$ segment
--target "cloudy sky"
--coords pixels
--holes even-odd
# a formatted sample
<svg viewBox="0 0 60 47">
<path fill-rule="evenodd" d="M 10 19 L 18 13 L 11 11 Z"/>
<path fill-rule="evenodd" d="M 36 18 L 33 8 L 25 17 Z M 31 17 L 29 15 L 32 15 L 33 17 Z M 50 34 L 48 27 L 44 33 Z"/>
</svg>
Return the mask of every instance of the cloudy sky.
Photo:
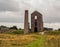
<svg viewBox="0 0 60 47">
<path fill-rule="evenodd" d="M 24 10 L 28 9 L 30 14 L 34 11 L 36 10 L 40 12 L 41 14 L 42 12 L 43 18 L 44 23 L 50 23 L 48 24 L 53 23 L 57 23 L 57 26 L 59 22 L 60 24 L 60 0 L 0 0 L 0 22 L 8 22 L 13 23 L 11 22 L 16 23 L 23 23 L 24 21 Z M 59 25 L 59 27 L 60 27 L 60 26 Z"/>
</svg>

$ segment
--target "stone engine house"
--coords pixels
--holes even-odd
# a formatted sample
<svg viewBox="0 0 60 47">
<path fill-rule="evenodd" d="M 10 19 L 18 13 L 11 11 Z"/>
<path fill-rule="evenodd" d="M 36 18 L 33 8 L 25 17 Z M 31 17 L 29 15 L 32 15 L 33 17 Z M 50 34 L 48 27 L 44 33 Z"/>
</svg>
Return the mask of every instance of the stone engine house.
<svg viewBox="0 0 60 47">
<path fill-rule="evenodd" d="M 31 32 L 38 32 L 43 31 L 43 21 L 42 14 L 37 11 L 34 11 L 31 15 L 31 30 L 29 30 L 29 28 L 28 17 L 29 13 L 28 10 L 25 10 L 25 14 L 24 25 L 24 34 Z"/>
</svg>

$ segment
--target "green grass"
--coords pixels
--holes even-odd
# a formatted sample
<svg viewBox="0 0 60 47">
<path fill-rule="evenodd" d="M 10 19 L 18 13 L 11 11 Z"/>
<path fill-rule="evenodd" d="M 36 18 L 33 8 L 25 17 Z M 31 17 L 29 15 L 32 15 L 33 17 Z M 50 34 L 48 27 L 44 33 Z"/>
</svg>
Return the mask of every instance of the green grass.
<svg viewBox="0 0 60 47">
<path fill-rule="evenodd" d="M 23 34 L 24 33 L 23 30 L 11 30 L 7 32 L 3 32 L 6 34 Z"/>
<path fill-rule="evenodd" d="M 45 41 L 43 36 L 39 35 L 38 38 L 38 40 L 34 41 L 31 43 L 25 46 L 26 47 L 44 47 L 43 44 L 44 46 L 44 41 Z"/>
<path fill-rule="evenodd" d="M 51 35 L 60 35 L 60 31 L 49 31 L 45 32 L 46 34 Z"/>
</svg>

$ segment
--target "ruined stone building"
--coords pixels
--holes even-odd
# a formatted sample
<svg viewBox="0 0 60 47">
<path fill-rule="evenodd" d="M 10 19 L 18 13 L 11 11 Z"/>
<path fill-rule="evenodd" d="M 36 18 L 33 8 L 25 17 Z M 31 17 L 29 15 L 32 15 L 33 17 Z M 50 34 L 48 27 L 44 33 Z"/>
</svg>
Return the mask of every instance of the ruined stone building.
<svg viewBox="0 0 60 47">
<path fill-rule="evenodd" d="M 38 32 L 43 31 L 43 23 L 42 14 L 37 11 L 34 11 L 31 15 L 31 30 L 29 30 L 29 22 L 28 24 L 29 19 L 28 21 L 29 14 L 28 10 L 25 10 L 25 14 L 24 25 L 24 32 L 25 34 L 31 32 Z"/>
</svg>

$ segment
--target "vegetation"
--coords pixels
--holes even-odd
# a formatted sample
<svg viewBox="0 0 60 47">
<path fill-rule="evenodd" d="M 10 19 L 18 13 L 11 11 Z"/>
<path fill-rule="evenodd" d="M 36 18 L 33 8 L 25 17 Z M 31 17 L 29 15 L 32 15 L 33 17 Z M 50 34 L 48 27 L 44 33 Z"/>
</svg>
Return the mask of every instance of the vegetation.
<svg viewBox="0 0 60 47">
<path fill-rule="evenodd" d="M 3 32 L 6 34 L 23 34 L 24 33 L 23 30 L 11 30 L 7 32 Z"/>
<path fill-rule="evenodd" d="M 15 26 L 8 28 L 11 29 L 17 30 L 19 29 Z"/>
<path fill-rule="evenodd" d="M 34 34 L 21 35 L 16 35 L 4 34 L 0 34 L 0 47 L 31 47 L 35 46 L 35 47 L 39 45 L 41 45 L 40 41 L 42 42 L 43 40 L 42 35 L 40 38 L 40 35 Z M 38 44 L 39 42 L 40 44 Z"/>
<path fill-rule="evenodd" d="M 45 34 L 52 35 L 60 35 L 60 31 L 46 31 Z"/>
<path fill-rule="evenodd" d="M 60 45 L 60 31 L 46 31 L 44 35 L 40 35 L 39 33 L 35 33 L 27 34 L 23 34 L 23 30 L 13 30 L 0 34 L 0 47 L 60 47 L 59 43 Z"/>
<path fill-rule="evenodd" d="M 45 47 L 60 47 L 60 35 L 46 35 L 45 40 L 45 44 L 44 42 Z"/>
</svg>

